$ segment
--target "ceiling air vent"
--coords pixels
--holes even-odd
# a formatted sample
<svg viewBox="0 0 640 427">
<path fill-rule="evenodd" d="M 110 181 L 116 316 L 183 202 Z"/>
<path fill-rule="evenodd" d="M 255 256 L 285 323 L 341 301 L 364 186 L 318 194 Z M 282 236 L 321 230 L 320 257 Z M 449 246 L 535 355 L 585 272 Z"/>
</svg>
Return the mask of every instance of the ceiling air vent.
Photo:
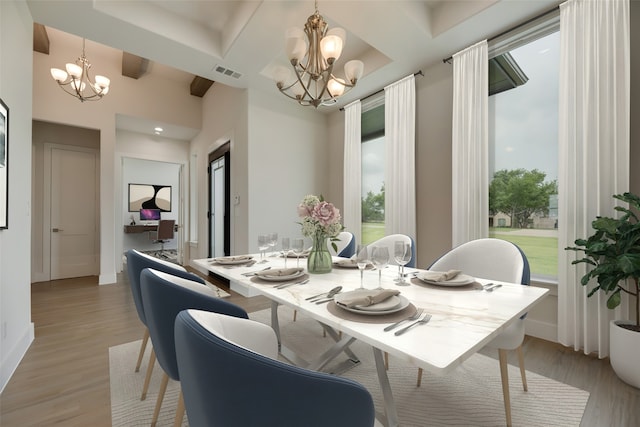
<svg viewBox="0 0 640 427">
<path fill-rule="evenodd" d="M 220 65 L 216 65 L 214 68 L 214 72 L 215 71 L 226 76 L 229 76 L 238 79 L 243 75 L 240 73 L 224 67 Z"/>
</svg>

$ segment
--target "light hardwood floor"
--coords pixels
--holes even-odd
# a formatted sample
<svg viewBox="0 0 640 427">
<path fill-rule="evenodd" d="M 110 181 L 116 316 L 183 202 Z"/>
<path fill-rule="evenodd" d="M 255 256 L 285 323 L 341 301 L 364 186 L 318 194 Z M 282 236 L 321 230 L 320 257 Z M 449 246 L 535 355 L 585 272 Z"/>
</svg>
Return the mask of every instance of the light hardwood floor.
<svg viewBox="0 0 640 427">
<path fill-rule="evenodd" d="M 32 285 L 32 319 L 35 325 L 35 339 L 25 357 L 0 397 L 0 425 L 4 427 L 49 426 L 53 425 L 106 427 L 111 425 L 108 350 L 112 346 L 142 338 L 143 328 L 138 318 L 125 275 L 119 275 L 118 284 L 99 286 L 95 277 L 46 282 Z M 624 426 L 640 426 L 640 391 L 625 384 L 616 377 L 607 360 L 600 360 L 577 353 L 560 345 L 533 338 L 527 338 L 524 346 L 526 366 L 529 370 L 589 391 L 591 396 L 581 425 L 585 427 Z M 249 312 L 267 308 L 270 304 L 262 297 L 248 299 L 233 293 L 229 300 L 242 306 Z"/>
</svg>

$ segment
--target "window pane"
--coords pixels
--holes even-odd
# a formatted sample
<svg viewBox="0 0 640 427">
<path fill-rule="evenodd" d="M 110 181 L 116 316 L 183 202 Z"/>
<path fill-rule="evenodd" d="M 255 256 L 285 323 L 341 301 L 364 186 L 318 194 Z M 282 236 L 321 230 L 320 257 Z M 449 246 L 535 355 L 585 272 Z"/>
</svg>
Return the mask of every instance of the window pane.
<svg viewBox="0 0 640 427">
<path fill-rule="evenodd" d="M 385 231 L 384 216 L 384 163 L 385 155 L 384 136 L 362 142 L 361 150 L 362 162 L 362 228 L 361 239 L 363 244 L 368 244 L 384 236 Z M 384 122 L 384 115 L 382 119 Z"/>
<path fill-rule="evenodd" d="M 505 80 L 517 75 L 520 81 L 489 98 L 489 169 L 491 180 L 489 192 L 490 206 L 490 236 L 511 241 L 521 247 L 527 256 L 534 277 L 551 279 L 557 276 L 557 235 L 558 103 L 559 33 L 556 32 L 509 52 L 506 59 L 499 57 L 496 62 Z"/>
</svg>

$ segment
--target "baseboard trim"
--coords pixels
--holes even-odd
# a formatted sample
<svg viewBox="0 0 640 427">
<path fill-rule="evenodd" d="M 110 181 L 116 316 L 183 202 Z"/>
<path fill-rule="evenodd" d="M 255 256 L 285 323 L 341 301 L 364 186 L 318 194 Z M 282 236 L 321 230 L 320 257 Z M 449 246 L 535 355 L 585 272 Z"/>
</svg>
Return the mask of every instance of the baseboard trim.
<svg viewBox="0 0 640 427">
<path fill-rule="evenodd" d="M 558 342 L 557 325 L 552 323 L 535 320 L 527 318 L 525 321 L 525 328 L 526 334 L 531 336 L 553 342 Z"/>
<path fill-rule="evenodd" d="M 2 393 L 20 363 L 34 339 L 34 324 L 32 321 L 23 335 L 12 349 L 8 353 L 6 358 L 2 361 L 0 371 L 0 393 Z"/>
<path fill-rule="evenodd" d="M 98 284 L 100 285 L 113 284 L 117 282 L 117 277 L 116 273 L 113 273 L 109 274 L 100 274 L 99 276 L 99 280 Z"/>
</svg>

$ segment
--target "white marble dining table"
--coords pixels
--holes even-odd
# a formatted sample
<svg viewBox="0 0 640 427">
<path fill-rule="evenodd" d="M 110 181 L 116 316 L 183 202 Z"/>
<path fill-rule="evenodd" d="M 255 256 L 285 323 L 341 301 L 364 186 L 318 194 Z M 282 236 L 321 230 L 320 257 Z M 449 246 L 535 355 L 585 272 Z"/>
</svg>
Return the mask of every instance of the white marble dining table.
<svg viewBox="0 0 640 427">
<path fill-rule="evenodd" d="M 383 317 L 377 318 L 373 323 L 370 315 L 360 315 L 344 311 L 333 303 L 317 304 L 307 301 L 308 297 L 327 291 L 338 285 L 342 286 L 344 291 L 354 290 L 360 287 L 360 272 L 356 269 L 334 267 L 329 274 L 308 274 L 310 280 L 305 285 L 295 285 L 280 289 L 276 288 L 277 283 L 262 282 L 242 274 L 267 267 L 284 268 L 284 257 L 270 256 L 265 263 L 257 263 L 248 267 L 239 266 L 231 267 L 218 264 L 209 259 L 192 260 L 192 266 L 204 272 L 210 272 L 229 280 L 232 289 L 245 288 L 244 293 L 264 296 L 272 300 L 272 323 L 277 328 L 277 305 L 287 306 L 321 323 L 330 332 L 341 331 L 343 339 L 332 333 L 336 343 L 332 355 L 345 350 L 350 356 L 357 357 L 348 351 L 349 342 L 356 339 L 372 346 L 380 384 L 384 397 L 387 426 L 398 426 L 399 422 L 383 359 L 383 352 L 435 374 L 444 375 L 450 372 L 488 343 L 510 324 L 518 319 L 546 295 L 548 289 L 476 278 L 472 285 L 454 287 L 429 285 L 415 278 L 409 280 L 410 286 L 397 286 L 394 281 L 398 274 L 397 266 L 390 266 L 382 271 L 382 287 L 389 289 L 397 289 L 412 304 L 406 310 L 414 307 L 423 309 L 432 316 L 427 325 L 415 327 L 398 337 L 394 333 L 397 329 L 385 333 L 384 327 L 394 322 L 382 323 Z M 378 287 L 378 272 L 366 270 L 364 287 L 372 289 Z M 491 282 L 503 285 L 491 292 L 483 291 L 481 286 Z M 287 267 L 296 267 L 296 259 L 288 259 Z M 318 368 L 323 366 L 324 361 L 316 364 L 311 363 L 308 367 Z M 423 271 L 405 267 L 406 273 Z M 300 266 L 306 266 L 306 260 L 300 259 Z"/>
</svg>

